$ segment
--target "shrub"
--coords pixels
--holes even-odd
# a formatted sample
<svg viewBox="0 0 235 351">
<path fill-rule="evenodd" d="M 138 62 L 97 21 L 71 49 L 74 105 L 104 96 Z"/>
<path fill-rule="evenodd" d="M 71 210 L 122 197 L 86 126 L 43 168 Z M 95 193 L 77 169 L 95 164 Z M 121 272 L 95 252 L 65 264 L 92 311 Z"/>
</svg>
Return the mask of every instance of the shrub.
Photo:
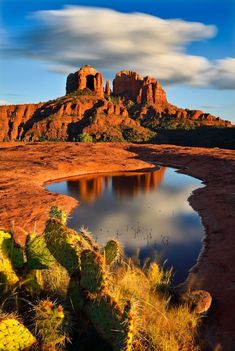
<svg viewBox="0 0 235 351">
<path fill-rule="evenodd" d="M 83 142 L 93 142 L 93 138 L 90 134 L 84 133 L 80 134 L 79 133 L 78 140 L 78 141 Z"/>
</svg>

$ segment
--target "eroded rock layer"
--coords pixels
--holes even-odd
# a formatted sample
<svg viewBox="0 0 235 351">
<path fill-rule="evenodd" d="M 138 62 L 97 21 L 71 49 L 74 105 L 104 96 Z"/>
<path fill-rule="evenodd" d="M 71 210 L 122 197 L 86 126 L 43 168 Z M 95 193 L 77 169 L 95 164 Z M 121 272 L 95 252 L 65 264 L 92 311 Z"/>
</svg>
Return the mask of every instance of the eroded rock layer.
<svg viewBox="0 0 235 351">
<path fill-rule="evenodd" d="M 129 71 L 125 71 L 123 70 L 116 74 L 115 78 L 113 81 L 113 92 L 114 96 L 120 96 L 125 97 L 126 100 L 132 100 L 137 103 L 141 104 L 150 103 L 150 104 L 165 105 L 167 104 L 167 100 L 165 91 L 164 91 L 159 82 L 157 82 L 154 78 L 147 76 L 143 78 L 135 72 Z"/>
<path fill-rule="evenodd" d="M 154 133 L 164 129 L 191 129 L 202 126 L 219 127 L 232 127 L 231 122 L 223 120 L 210 114 L 197 110 L 182 109 L 172 105 L 167 100 L 166 94 L 158 81 L 148 76 L 143 78 L 135 72 L 129 71 L 122 71 L 116 74 L 113 84 L 113 92 L 108 81 L 103 87 L 103 77 L 101 73 L 96 71 L 93 67 L 87 65 L 82 67 L 78 71 L 67 76 L 66 95 L 46 103 L 13 105 L 0 106 L 0 141 L 9 141 L 22 140 L 26 141 L 49 140 L 53 141 L 82 140 L 83 134 L 89 134 L 94 141 L 129 141 L 138 142 L 153 140 Z"/>
</svg>

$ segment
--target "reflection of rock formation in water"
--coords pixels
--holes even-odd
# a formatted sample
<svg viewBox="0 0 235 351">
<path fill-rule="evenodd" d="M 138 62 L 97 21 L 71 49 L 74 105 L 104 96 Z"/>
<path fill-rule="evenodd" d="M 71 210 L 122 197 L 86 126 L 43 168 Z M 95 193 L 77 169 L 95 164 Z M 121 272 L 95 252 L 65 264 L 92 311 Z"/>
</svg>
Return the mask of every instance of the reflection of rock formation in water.
<svg viewBox="0 0 235 351">
<path fill-rule="evenodd" d="M 75 192 L 79 194 L 79 198 L 83 201 L 87 203 L 92 203 L 99 197 L 102 192 L 104 188 L 107 189 L 111 177 L 103 176 L 97 176 L 91 175 L 93 176 L 87 176 L 84 178 L 79 178 L 79 180 L 73 181 L 67 181 L 67 185 L 69 190 L 73 193 Z"/>
<path fill-rule="evenodd" d="M 159 186 L 162 181 L 164 176 L 165 169 L 166 168 L 162 167 L 158 170 L 153 172 L 139 173 L 128 172 L 116 174 L 111 176 L 103 175 L 93 175 L 84 177 L 77 180 L 71 181 L 67 181 L 68 188 L 71 193 L 78 192 L 80 200 L 87 203 L 91 203 L 95 201 L 101 195 L 103 190 L 109 188 L 110 181 L 112 178 L 112 189 L 119 198 L 132 197 L 136 196 L 140 192 L 147 192 L 152 190 Z"/>
<path fill-rule="evenodd" d="M 137 196 L 139 192 L 148 192 L 158 187 L 161 183 L 164 177 L 165 168 L 161 167 L 160 169 L 154 172 L 150 172 L 132 175 L 127 173 L 123 175 L 119 176 L 114 176 L 112 179 L 112 186 L 113 190 L 120 198 L 131 197 Z"/>
</svg>

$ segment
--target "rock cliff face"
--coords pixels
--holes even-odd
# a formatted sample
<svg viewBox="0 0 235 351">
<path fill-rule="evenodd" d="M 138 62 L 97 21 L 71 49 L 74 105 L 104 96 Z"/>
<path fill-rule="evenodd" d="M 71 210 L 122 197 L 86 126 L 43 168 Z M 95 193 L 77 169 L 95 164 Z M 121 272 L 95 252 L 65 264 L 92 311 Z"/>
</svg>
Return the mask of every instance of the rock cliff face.
<svg viewBox="0 0 235 351">
<path fill-rule="evenodd" d="M 158 82 L 153 78 L 147 76 L 143 78 L 138 74 L 136 72 L 128 71 L 123 70 L 116 74 L 115 78 L 113 81 L 113 92 L 114 96 L 122 96 L 127 100 L 131 100 L 137 103 L 142 104 L 146 103 L 163 105 L 167 104 L 167 100 L 165 91 L 162 88 L 159 82 Z"/>
<path fill-rule="evenodd" d="M 45 103 L 0 106 L 0 141 L 7 141 L 22 140 L 26 141 L 59 140 L 80 140 L 83 133 L 90 134 L 95 141 L 113 140 L 118 141 L 126 140 L 131 141 L 146 141 L 153 137 L 154 132 L 164 129 L 169 129 L 183 128 L 188 129 L 203 126 L 226 127 L 232 127 L 231 122 L 223 120 L 210 114 L 197 110 L 191 110 L 179 108 L 168 103 L 165 92 L 159 83 L 151 77 L 142 78 L 139 74 L 131 71 L 122 71 L 116 74 L 113 84 L 113 93 L 107 80 L 104 90 L 102 74 L 90 66 L 83 66 L 80 70 L 69 75 L 67 79 L 65 96 Z"/>
<path fill-rule="evenodd" d="M 94 92 L 97 96 L 102 97 L 103 97 L 104 93 L 103 86 L 103 77 L 101 73 L 96 71 L 93 67 L 92 67 L 88 65 L 81 67 L 80 70 L 74 73 L 69 74 L 67 78 L 66 89 L 66 94 L 68 94 L 75 91 L 82 90 L 86 88 Z"/>
</svg>

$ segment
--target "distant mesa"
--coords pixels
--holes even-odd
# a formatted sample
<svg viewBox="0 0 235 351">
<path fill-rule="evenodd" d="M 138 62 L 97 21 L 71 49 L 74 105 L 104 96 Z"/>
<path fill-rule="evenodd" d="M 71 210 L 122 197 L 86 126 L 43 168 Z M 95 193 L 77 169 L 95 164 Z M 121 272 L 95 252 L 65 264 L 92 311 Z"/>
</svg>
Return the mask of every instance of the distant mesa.
<svg viewBox="0 0 235 351">
<path fill-rule="evenodd" d="M 197 146 L 231 146 L 230 139 L 234 139 L 234 130 L 232 123 L 199 110 L 192 110 L 180 108 L 171 104 L 167 99 L 166 93 L 157 80 L 149 76 L 143 77 L 134 71 L 122 70 L 116 74 L 111 88 L 109 80 L 104 83 L 103 75 L 90 65 L 85 65 L 75 72 L 68 75 L 66 83 L 66 95 L 45 103 L 33 104 L 9 105 L 0 106 L 0 141 L 92 141 L 117 141 L 170 143 Z M 196 129 L 203 127 L 221 127 L 226 129 L 217 131 L 211 129 L 206 131 L 201 128 L 199 134 Z"/>
</svg>

